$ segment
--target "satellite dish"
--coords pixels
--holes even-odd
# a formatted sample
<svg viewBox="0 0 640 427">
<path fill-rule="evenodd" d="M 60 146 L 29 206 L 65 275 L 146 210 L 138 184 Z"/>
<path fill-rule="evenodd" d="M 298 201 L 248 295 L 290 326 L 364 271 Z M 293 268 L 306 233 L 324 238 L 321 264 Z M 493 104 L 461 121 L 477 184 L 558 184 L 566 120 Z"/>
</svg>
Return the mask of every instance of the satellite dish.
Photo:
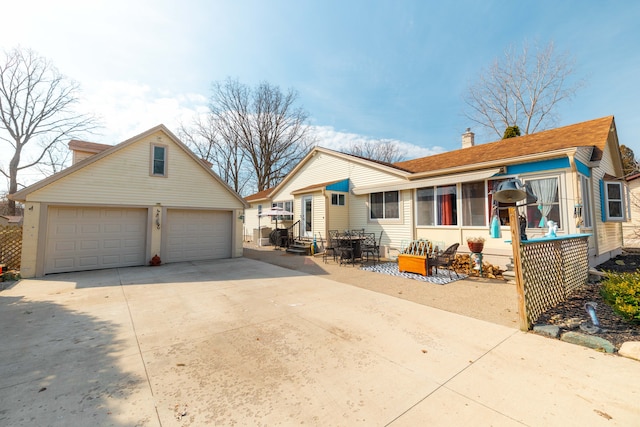
<svg viewBox="0 0 640 427">
<path fill-rule="evenodd" d="M 493 194 L 493 199 L 499 202 L 504 203 L 514 203 L 523 200 L 527 197 L 527 193 L 519 179 L 511 179 L 499 183 L 497 188 Z"/>
</svg>

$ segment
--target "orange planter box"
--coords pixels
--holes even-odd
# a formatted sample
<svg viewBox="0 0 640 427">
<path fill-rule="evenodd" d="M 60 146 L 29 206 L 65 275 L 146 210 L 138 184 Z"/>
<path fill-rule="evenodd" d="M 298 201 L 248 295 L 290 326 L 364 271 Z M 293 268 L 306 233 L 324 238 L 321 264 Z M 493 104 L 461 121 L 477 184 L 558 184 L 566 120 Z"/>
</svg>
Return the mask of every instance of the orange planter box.
<svg viewBox="0 0 640 427">
<path fill-rule="evenodd" d="M 398 268 L 400 272 L 407 272 L 419 274 L 426 276 L 430 274 L 428 272 L 429 268 L 427 258 L 426 256 L 406 254 L 398 254 Z"/>
</svg>

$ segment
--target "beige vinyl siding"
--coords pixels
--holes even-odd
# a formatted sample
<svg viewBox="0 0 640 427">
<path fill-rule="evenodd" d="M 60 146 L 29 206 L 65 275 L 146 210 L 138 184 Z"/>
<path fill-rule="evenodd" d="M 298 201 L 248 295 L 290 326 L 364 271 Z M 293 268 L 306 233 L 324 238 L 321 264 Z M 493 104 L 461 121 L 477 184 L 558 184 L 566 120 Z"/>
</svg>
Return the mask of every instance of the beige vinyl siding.
<svg viewBox="0 0 640 427">
<path fill-rule="evenodd" d="M 325 198 L 321 192 L 313 193 L 312 212 L 313 217 L 312 220 L 313 236 L 319 239 L 326 239 L 325 222 L 326 213 L 326 209 Z"/>
<path fill-rule="evenodd" d="M 195 164 L 193 159 L 162 132 L 159 131 L 110 155 L 96 161 L 68 176 L 61 178 L 52 185 L 45 186 L 29 195 L 28 200 L 55 203 L 63 200 L 69 204 L 120 205 L 154 205 L 158 203 L 164 206 L 187 207 L 210 207 L 236 209 L 242 208 L 241 202 L 230 193 L 226 187 L 215 180 L 207 171 Z M 151 144 L 162 144 L 168 147 L 167 157 L 169 177 L 149 176 Z"/>
<path fill-rule="evenodd" d="M 640 248 L 640 179 L 634 179 L 628 183 L 629 190 L 631 194 L 630 196 L 631 206 L 631 221 L 623 223 L 624 243 L 623 247 L 632 248 Z"/>
<path fill-rule="evenodd" d="M 602 254 L 612 251 L 620 250 L 622 242 L 622 224 L 619 222 L 602 222 L 601 198 L 603 197 L 600 188 L 600 181 L 606 173 L 613 176 L 619 175 L 615 168 L 611 155 L 610 148 L 611 144 L 607 144 L 600 163 L 600 167 L 594 170 L 593 179 L 592 183 L 594 187 L 594 205 L 595 209 L 594 216 L 594 224 L 596 228 L 598 254 Z"/>
<path fill-rule="evenodd" d="M 327 192 L 327 196 L 326 199 L 328 215 L 327 230 L 342 230 L 349 229 L 349 217 L 350 199 L 348 193 L 336 192 Z M 343 194 L 345 197 L 345 206 L 333 205 L 331 203 L 331 194 Z"/>
<path fill-rule="evenodd" d="M 589 165 L 591 162 L 591 158 L 593 149 L 590 147 L 579 147 L 576 151 L 575 156 L 574 154 L 574 159 L 577 160 L 586 165 Z"/>
<path fill-rule="evenodd" d="M 77 151 L 73 151 L 73 164 L 74 164 L 83 160 L 95 154 L 96 153 Z"/>
<path fill-rule="evenodd" d="M 264 210 L 269 209 L 270 202 L 266 201 L 262 201 L 264 202 L 252 203 L 250 208 L 245 209 L 244 214 L 245 216 L 243 228 L 244 228 L 243 234 L 244 234 L 246 240 L 253 240 L 253 235 L 254 229 L 258 229 L 259 226 L 263 228 L 266 227 L 271 227 L 271 223 L 270 218 L 265 217 L 261 218 L 258 218 L 258 205 L 262 205 Z"/>
<path fill-rule="evenodd" d="M 318 183 L 329 182 L 346 179 L 350 179 L 352 187 L 360 185 L 372 185 L 378 183 L 405 182 L 405 180 L 391 174 L 369 167 L 349 161 L 340 157 L 318 152 L 316 156 L 309 160 L 278 192 L 274 197 L 274 200 L 286 200 L 288 195 L 295 191 Z"/>
</svg>

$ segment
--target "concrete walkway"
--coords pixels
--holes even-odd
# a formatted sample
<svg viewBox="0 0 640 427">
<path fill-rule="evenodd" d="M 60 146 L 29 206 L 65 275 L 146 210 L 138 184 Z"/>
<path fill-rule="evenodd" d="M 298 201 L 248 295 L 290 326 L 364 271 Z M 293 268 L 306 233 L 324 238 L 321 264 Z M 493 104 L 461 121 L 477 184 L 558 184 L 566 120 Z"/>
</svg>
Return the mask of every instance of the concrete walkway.
<svg viewBox="0 0 640 427">
<path fill-rule="evenodd" d="M 451 313 L 368 290 L 244 258 L 211 262 L 189 263 L 56 275 L 40 280 L 23 280 L 0 295 L 0 426 L 89 426 L 316 425 L 320 426 L 513 425 L 635 426 L 640 418 L 640 362 L 533 335 L 508 327 Z"/>
</svg>

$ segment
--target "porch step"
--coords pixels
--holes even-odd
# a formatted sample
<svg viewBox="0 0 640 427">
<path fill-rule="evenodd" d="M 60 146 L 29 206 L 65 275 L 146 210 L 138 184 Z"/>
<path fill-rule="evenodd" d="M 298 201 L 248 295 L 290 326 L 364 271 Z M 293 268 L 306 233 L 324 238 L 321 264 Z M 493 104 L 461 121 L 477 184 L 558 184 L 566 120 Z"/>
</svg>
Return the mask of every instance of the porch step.
<svg viewBox="0 0 640 427">
<path fill-rule="evenodd" d="M 300 241 L 296 241 L 286 249 L 286 253 L 291 253 L 301 255 L 311 255 L 311 250 L 312 242 Z"/>
</svg>

